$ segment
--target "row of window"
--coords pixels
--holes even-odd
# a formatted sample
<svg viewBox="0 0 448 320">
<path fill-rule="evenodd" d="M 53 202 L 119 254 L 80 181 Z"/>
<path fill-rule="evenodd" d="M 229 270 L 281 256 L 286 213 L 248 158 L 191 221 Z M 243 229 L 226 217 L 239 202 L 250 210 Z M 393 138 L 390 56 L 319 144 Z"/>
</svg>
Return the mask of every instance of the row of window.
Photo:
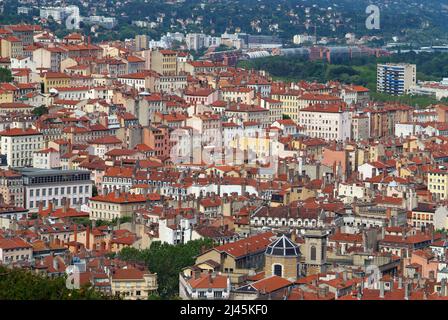
<svg viewBox="0 0 448 320">
<path fill-rule="evenodd" d="M 5 262 L 11 261 L 9 262 L 16 261 L 20 261 L 27 260 L 29 259 L 29 255 L 16 255 L 15 257 L 13 256 L 5 256 Z"/>
<path fill-rule="evenodd" d="M 85 193 L 89 193 L 90 189 L 90 186 L 75 186 L 71 187 L 69 186 L 67 187 L 60 187 L 48 188 L 48 196 L 52 196 L 53 194 L 53 188 L 54 190 L 54 195 L 59 195 L 59 189 L 61 195 L 64 195 L 66 190 L 68 195 L 72 194 L 83 193 L 83 189 Z M 34 197 L 34 195 L 37 197 L 43 196 L 47 196 L 47 188 L 40 188 L 38 189 L 30 189 L 30 197 Z"/>
<path fill-rule="evenodd" d="M 58 199 L 53 199 L 51 200 L 47 200 L 35 201 L 29 201 L 29 208 L 33 208 L 38 207 L 41 202 L 43 206 L 43 207 L 47 207 L 50 203 L 52 201 L 53 203 L 53 205 L 58 206 L 63 204 L 63 201 Z M 79 198 L 72 198 L 71 202 L 72 200 L 73 205 L 78 205 L 87 204 L 89 200 L 90 199 L 87 197 L 82 198 L 82 197 Z"/>
<path fill-rule="evenodd" d="M 262 220 L 254 219 L 253 222 L 254 225 L 258 225 L 260 224 L 264 226 L 265 225 L 272 225 L 281 226 L 279 225 L 286 226 L 288 223 L 291 227 L 292 225 L 305 226 L 316 226 L 316 220 L 314 220 L 314 219 L 310 221 L 307 219 L 303 221 L 301 220 L 303 219 L 293 220 L 289 220 L 289 223 L 285 220 L 280 221 L 276 219 L 276 220 L 267 219 L 269 220 L 260 219 Z"/>
</svg>

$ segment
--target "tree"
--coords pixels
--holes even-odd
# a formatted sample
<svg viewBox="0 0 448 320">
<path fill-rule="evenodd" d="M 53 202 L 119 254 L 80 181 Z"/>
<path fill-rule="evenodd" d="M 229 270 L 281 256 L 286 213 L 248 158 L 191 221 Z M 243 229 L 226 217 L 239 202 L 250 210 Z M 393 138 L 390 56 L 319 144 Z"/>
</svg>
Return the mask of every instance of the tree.
<svg viewBox="0 0 448 320">
<path fill-rule="evenodd" d="M 10 70 L 2 67 L 1 69 L 0 67 L 0 82 L 12 82 L 13 80 L 12 74 Z"/>
<path fill-rule="evenodd" d="M 38 107 L 37 107 L 32 110 L 32 113 L 35 115 L 40 117 L 41 116 L 45 114 L 48 114 L 48 108 L 43 105 Z"/>
<path fill-rule="evenodd" d="M 87 217 L 76 217 L 71 219 L 72 222 L 77 224 L 81 224 L 87 227 L 87 226 L 91 225 L 91 222 L 89 218 Z"/>
<path fill-rule="evenodd" d="M 163 299 L 171 299 L 176 298 L 179 284 L 177 280 L 182 269 L 195 263 L 195 257 L 200 254 L 202 249 L 207 249 L 213 247 L 213 241 L 209 239 L 190 241 L 186 244 L 172 245 L 156 241 L 152 243 L 149 249 L 141 250 L 129 247 L 122 249 L 117 257 L 122 260 L 137 263 L 144 263 L 151 272 L 157 273 L 158 279 L 158 294 Z"/>
<path fill-rule="evenodd" d="M 95 290 L 89 285 L 85 285 L 78 289 L 71 290 L 66 287 L 66 281 L 64 277 L 59 277 L 51 278 L 36 274 L 30 271 L 16 268 L 10 269 L 0 266 L 0 299 L 3 300 L 97 300 L 110 299 L 111 297 L 106 296 Z"/>
</svg>

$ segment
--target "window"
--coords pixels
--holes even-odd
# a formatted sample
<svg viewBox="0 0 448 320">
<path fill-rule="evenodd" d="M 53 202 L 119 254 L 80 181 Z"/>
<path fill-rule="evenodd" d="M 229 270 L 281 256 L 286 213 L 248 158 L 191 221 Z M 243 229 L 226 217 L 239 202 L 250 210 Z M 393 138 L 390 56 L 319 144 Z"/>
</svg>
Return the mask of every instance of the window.
<svg viewBox="0 0 448 320">
<path fill-rule="evenodd" d="M 282 265 L 278 264 L 275 264 L 273 267 L 273 271 L 274 275 L 281 277 L 282 277 Z"/>
<path fill-rule="evenodd" d="M 314 261 L 316 260 L 316 248 L 315 246 L 311 246 L 310 251 L 310 259 Z"/>
</svg>

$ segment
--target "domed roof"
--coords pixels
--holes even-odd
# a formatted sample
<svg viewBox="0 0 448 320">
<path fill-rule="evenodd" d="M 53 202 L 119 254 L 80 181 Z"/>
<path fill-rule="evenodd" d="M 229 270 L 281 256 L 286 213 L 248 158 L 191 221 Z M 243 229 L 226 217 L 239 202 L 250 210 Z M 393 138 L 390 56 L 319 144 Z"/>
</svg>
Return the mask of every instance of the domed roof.
<svg viewBox="0 0 448 320">
<path fill-rule="evenodd" d="M 290 239 L 284 235 L 281 236 L 281 237 L 277 239 L 269 245 L 266 249 L 265 254 L 277 256 L 299 256 L 300 254 L 300 250 L 297 244 L 296 244 Z"/>
</svg>

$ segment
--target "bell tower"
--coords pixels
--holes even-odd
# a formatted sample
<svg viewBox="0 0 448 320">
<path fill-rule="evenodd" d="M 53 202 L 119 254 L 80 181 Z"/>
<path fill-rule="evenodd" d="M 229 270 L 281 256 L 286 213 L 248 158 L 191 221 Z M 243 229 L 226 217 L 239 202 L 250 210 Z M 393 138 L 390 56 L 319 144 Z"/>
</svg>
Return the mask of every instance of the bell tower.
<svg viewBox="0 0 448 320">
<path fill-rule="evenodd" d="M 327 241 L 328 236 L 326 230 L 308 230 L 305 234 L 304 254 L 305 258 L 305 262 L 306 274 L 309 275 L 326 272 L 327 256 L 326 257 Z"/>
</svg>

